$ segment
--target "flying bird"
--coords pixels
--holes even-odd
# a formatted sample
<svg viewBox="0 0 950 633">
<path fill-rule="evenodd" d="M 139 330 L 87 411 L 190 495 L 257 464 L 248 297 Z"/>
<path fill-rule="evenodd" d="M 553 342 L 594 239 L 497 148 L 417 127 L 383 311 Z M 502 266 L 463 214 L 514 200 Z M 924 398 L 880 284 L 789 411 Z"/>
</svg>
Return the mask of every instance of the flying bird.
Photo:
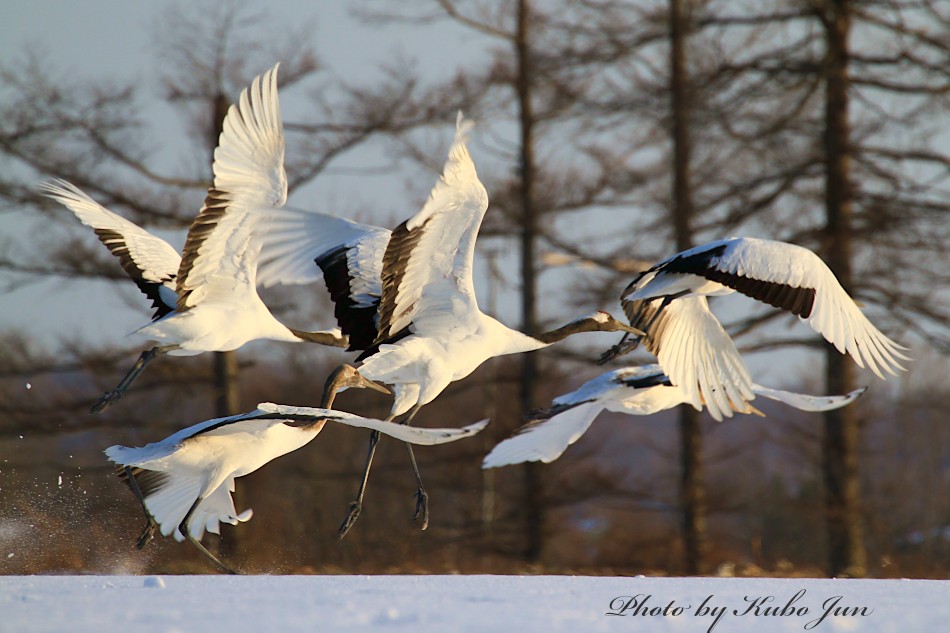
<svg viewBox="0 0 950 633">
<path fill-rule="evenodd" d="M 467 376 L 489 358 L 544 348 L 575 333 L 597 331 L 637 333 L 641 331 L 617 320 L 605 312 L 598 312 L 533 338 L 506 326 L 478 309 L 472 276 L 475 242 L 488 202 L 486 190 L 478 178 L 466 145 L 473 124 L 459 114 L 454 139 L 440 178 L 422 209 L 390 233 L 380 261 L 371 258 L 379 256 L 383 233 L 369 240 L 374 244 L 368 270 L 380 270 L 380 286 L 375 286 L 375 277 L 368 275 L 369 283 L 363 286 L 369 300 L 378 287 L 379 301 L 374 316 L 375 338 L 356 360 L 359 371 L 366 378 L 392 387 L 394 402 L 387 421 L 408 413 L 402 423 L 409 424 L 422 406 L 432 401 L 450 384 Z M 335 270 L 341 276 L 345 265 L 350 282 L 363 279 L 352 274 L 354 249 L 345 247 L 318 259 L 324 272 Z M 339 532 L 343 537 L 359 515 L 379 433 L 372 434 L 363 478 L 356 498 Z M 428 522 L 428 498 L 409 446 L 412 466 L 418 483 L 416 512 L 424 530 Z M 338 322 L 353 337 L 356 321 L 346 322 L 353 308 L 337 303 L 337 309 L 346 315 Z M 340 298 L 352 297 L 352 286 L 338 285 Z M 361 313 L 360 327 L 368 327 L 369 309 Z"/>
<path fill-rule="evenodd" d="M 313 332 L 294 329 L 281 324 L 266 307 L 257 291 L 257 269 L 269 212 L 281 208 L 287 199 L 287 183 L 284 168 L 284 140 L 277 91 L 277 65 L 243 91 L 237 104 L 230 107 L 213 159 L 214 183 L 188 233 L 182 257 L 166 242 L 101 206 L 80 190 L 62 179 L 41 185 L 43 192 L 72 210 L 83 223 L 93 228 L 102 243 L 116 256 L 132 280 L 151 301 L 155 310 L 152 322 L 136 331 L 158 343 L 144 351 L 117 387 L 100 398 L 91 409 L 96 413 L 117 402 L 144 368 L 160 354 L 194 355 L 210 351 L 231 351 L 257 338 L 293 342 L 307 341 L 331 346 L 346 347 L 347 339 L 336 329 Z"/>
<path fill-rule="evenodd" d="M 880 378 L 884 378 L 881 369 L 896 376 L 895 369 L 904 369 L 896 359 L 911 360 L 899 351 L 907 349 L 891 340 L 871 324 L 828 267 L 815 253 L 803 247 L 785 242 L 745 237 L 733 237 L 708 243 L 679 253 L 657 264 L 630 283 L 621 296 L 622 303 L 644 302 L 633 307 L 649 310 L 648 302 L 660 301 L 659 309 L 645 322 L 648 337 L 655 318 L 671 303 L 681 297 L 714 296 L 737 292 L 799 316 L 841 352 L 850 354 L 861 368 L 866 366 Z"/>
<path fill-rule="evenodd" d="M 573 392 L 559 396 L 553 400 L 552 407 L 534 412 L 527 423 L 515 431 L 513 436 L 498 443 L 483 460 L 482 468 L 491 468 L 531 461 L 552 462 L 585 433 L 593 421 L 603 410 L 634 415 L 648 415 L 688 402 L 687 390 L 674 385 L 658 364 L 621 368 L 601 375 L 587 382 Z M 755 394 L 781 402 L 804 411 L 825 411 L 846 406 L 863 394 L 866 388 L 859 389 L 843 396 L 815 396 L 772 389 L 753 383 L 752 388 Z M 738 413 L 763 414 L 747 403 Z"/>
<path fill-rule="evenodd" d="M 200 542 L 205 530 L 218 534 L 221 521 L 232 525 L 249 520 L 252 514 L 250 509 L 237 514 L 231 494 L 235 489 L 235 479 L 253 472 L 274 459 L 305 446 L 330 422 L 382 432 L 409 443 L 433 445 L 451 442 L 473 435 L 485 427 L 487 420 L 458 429 L 419 429 L 331 410 L 336 391 L 325 392 L 321 409 L 262 403 L 252 412 L 205 421 L 182 430 L 160 441 L 138 448 L 111 446 L 104 451 L 107 457 L 118 465 L 117 472 L 137 497 L 145 514 L 146 524 L 137 542 L 139 550 L 145 546 L 157 529 L 181 542 L 186 539 L 227 574 L 236 572 L 209 552 Z M 353 371 L 341 373 L 334 388 L 359 387 L 387 391 Z"/>
<path fill-rule="evenodd" d="M 708 308 L 706 297 L 738 292 L 796 314 L 844 353 L 849 353 L 862 368 L 866 366 L 883 379 L 882 369 L 892 374 L 902 367 L 897 359 L 910 360 L 899 350 L 906 350 L 874 327 L 821 259 L 808 249 L 788 243 L 752 238 L 730 238 L 712 242 L 677 254 L 656 265 L 633 280 L 622 293 L 621 302 L 631 324 L 647 332 L 646 336 L 627 343 L 627 336 L 600 358 L 604 362 L 635 349 L 642 338 L 674 384 L 688 389 L 690 403 L 697 408 L 705 404 L 716 419 L 728 414 L 730 402 L 741 409 L 741 399 L 752 399 L 751 379 L 731 339 Z"/>
</svg>

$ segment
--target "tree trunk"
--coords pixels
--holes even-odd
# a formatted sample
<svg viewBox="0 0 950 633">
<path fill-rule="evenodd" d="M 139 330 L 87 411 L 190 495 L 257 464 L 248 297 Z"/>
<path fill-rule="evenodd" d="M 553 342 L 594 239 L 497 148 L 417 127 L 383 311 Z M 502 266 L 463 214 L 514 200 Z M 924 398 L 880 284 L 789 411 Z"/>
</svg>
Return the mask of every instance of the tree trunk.
<svg viewBox="0 0 950 633">
<path fill-rule="evenodd" d="M 213 362 L 214 376 L 215 409 L 217 418 L 238 414 L 240 406 L 238 388 L 238 361 L 235 352 L 215 352 Z M 229 108 L 229 100 L 222 92 L 218 92 L 211 105 L 211 114 L 209 142 L 212 158 L 223 128 L 223 124 Z"/>
<path fill-rule="evenodd" d="M 852 258 L 851 220 L 853 213 L 853 194 L 850 182 L 850 134 L 848 113 L 850 8 L 848 0 L 836 0 L 825 5 L 821 18 L 826 34 L 825 80 L 826 90 L 824 146 L 826 165 L 826 206 L 827 220 L 824 249 L 825 260 L 838 278 L 845 290 L 851 293 L 853 284 L 851 264 Z M 825 426 L 822 460 L 829 553 L 829 573 L 833 576 L 863 576 L 866 572 L 866 555 L 861 518 L 858 466 L 858 420 L 854 406 L 824 413 Z M 855 384 L 853 362 L 828 344 L 826 355 L 826 377 L 828 393 L 845 393 L 853 389 Z"/>
<path fill-rule="evenodd" d="M 238 386 L 238 359 L 235 350 L 226 352 L 213 352 L 215 413 L 216 417 L 225 417 L 239 413 L 240 404 Z M 213 100 L 212 109 L 210 144 L 212 157 L 218 142 L 229 107 L 229 99 L 220 91 Z M 237 531 L 225 531 L 226 537 L 218 541 L 218 553 L 227 558 L 238 555 L 239 539 Z M 232 495 L 236 508 L 243 508 L 245 504 L 245 487 L 240 487 Z"/>
<path fill-rule="evenodd" d="M 672 217 L 677 251 L 693 247 L 691 219 L 693 213 L 690 174 L 689 103 L 689 82 L 686 66 L 685 44 L 688 32 L 688 17 L 684 13 L 683 0 L 670 0 L 670 83 L 671 131 L 673 150 Z M 695 575 L 704 573 L 706 544 L 705 495 L 703 486 L 701 457 L 702 443 L 698 412 L 685 405 L 679 408 L 679 420 L 681 455 L 680 497 L 685 570 L 687 574 Z"/>
<path fill-rule="evenodd" d="M 528 34 L 529 9 L 527 0 L 519 0 L 517 8 L 517 24 L 514 44 L 518 67 L 516 90 L 519 107 L 519 121 L 521 134 L 520 167 L 521 229 L 522 331 L 529 335 L 536 335 L 538 330 L 536 308 L 536 247 L 537 221 L 534 200 L 533 112 L 531 100 L 531 65 Z M 529 463 L 524 466 L 525 505 L 525 544 L 524 557 L 529 562 L 536 562 L 540 560 L 543 547 L 543 493 L 538 464 Z M 536 407 L 537 377 L 537 356 L 529 353 L 522 355 L 523 362 L 520 383 L 520 397 L 522 413 L 526 413 Z"/>
<path fill-rule="evenodd" d="M 214 352 L 214 378 L 215 408 L 217 417 L 224 417 L 240 413 L 240 406 L 238 384 L 238 361 L 236 352 Z"/>
</svg>

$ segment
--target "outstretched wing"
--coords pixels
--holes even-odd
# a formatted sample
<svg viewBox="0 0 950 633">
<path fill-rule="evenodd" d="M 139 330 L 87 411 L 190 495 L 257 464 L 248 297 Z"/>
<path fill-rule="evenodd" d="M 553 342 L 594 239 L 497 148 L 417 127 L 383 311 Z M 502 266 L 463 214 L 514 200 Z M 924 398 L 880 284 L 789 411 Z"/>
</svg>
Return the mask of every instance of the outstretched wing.
<svg viewBox="0 0 950 633">
<path fill-rule="evenodd" d="M 383 260 L 382 287 L 377 342 L 387 341 L 405 331 L 412 323 L 414 332 L 423 333 L 452 326 L 478 312 L 472 277 L 475 240 L 488 204 L 487 192 L 478 178 L 466 145 L 473 123 L 464 119 L 459 113 L 456 134 L 440 179 L 432 190 L 428 200 L 420 211 L 393 231 Z"/>
<path fill-rule="evenodd" d="M 585 433 L 604 406 L 595 400 L 581 403 L 557 406 L 537 413 L 535 418 L 516 430 L 512 436 L 496 445 L 483 460 L 482 469 L 492 468 L 532 461 L 550 462 L 556 459 Z"/>
<path fill-rule="evenodd" d="M 800 410 L 811 412 L 822 412 L 840 408 L 852 403 L 866 391 L 867 387 L 861 388 L 844 395 L 822 396 L 816 396 L 768 388 L 754 383 L 753 389 L 756 394 L 774 400 L 781 402 Z"/>
<path fill-rule="evenodd" d="M 361 428 L 375 430 L 407 443 L 423 445 L 435 445 L 449 443 L 475 435 L 487 426 L 488 419 L 460 428 L 421 428 L 363 417 L 336 410 L 292 406 L 269 403 L 259 403 L 257 411 L 242 415 L 243 419 L 276 419 L 315 422 L 326 421 Z"/>
<path fill-rule="evenodd" d="M 653 268 L 653 278 L 646 277 L 636 290 L 628 295 L 628 299 L 642 299 L 667 293 L 683 281 L 683 275 L 695 275 L 722 285 L 779 308 L 790 311 L 803 319 L 841 352 L 850 354 L 861 367 L 866 366 L 879 377 L 883 379 L 882 369 L 894 375 L 896 369 L 903 369 L 898 359 L 909 360 L 901 351 L 906 349 L 887 337 L 871 324 L 825 263 L 811 250 L 789 243 L 751 238 L 730 238 L 709 243 L 678 254 Z"/>
<path fill-rule="evenodd" d="M 155 310 L 153 321 L 176 309 L 175 279 L 181 260 L 176 250 L 165 241 L 100 205 L 76 186 L 64 180 L 57 179 L 40 185 L 41 192 L 70 209 L 83 224 L 92 228 L 100 240 L 120 262 L 123 268 L 140 290 L 150 299 Z"/>
<path fill-rule="evenodd" d="M 178 276 L 178 311 L 182 312 L 202 301 L 217 297 L 232 303 L 241 303 L 244 297 L 256 295 L 256 276 L 260 246 L 259 226 L 267 211 L 282 206 L 287 198 L 287 182 L 284 167 L 284 141 L 277 89 L 277 65 L 262 76 L 255 78 L 250 87 L 242 92 L 238 104 L 232 105 L 225 119 L 222 133 L 214 155 L 214 183 L 207 196 L 205 203 L 188 232 Z"/>
<path fill-rule="evenodd" d="M 381 291 L 380 277 L 383 257 L 389 238 L 389 230 L 322 213 L 284 207 L 267 212 L 266 230 L 262 232 L 262 249 L 259 257 L 258 284 L 267 287 L 277 284 L 312 284 L 321 278 L 321 272 L 315 265 L 315 260 L 340 247 L 359 248 L 360 256 L 354 260 L 361 272 L 360 276 L 373 286 L 377 297 Z"/>
<path fill-rule="evenodd" d="M 312 283 L 322 276 L 335 306 L 334 314 L 343 333 L 348 337 L 350 350 L 363 350 L 373 344 L 377 331 L 377 311 L 381 294 L 381 274 L 383 258 L 390 236 L 389 230 L 323 214 L 292 209 L 281 209 L 269 214 L 259 262 L 258 281 L 259 285 Z"/>
</svg>

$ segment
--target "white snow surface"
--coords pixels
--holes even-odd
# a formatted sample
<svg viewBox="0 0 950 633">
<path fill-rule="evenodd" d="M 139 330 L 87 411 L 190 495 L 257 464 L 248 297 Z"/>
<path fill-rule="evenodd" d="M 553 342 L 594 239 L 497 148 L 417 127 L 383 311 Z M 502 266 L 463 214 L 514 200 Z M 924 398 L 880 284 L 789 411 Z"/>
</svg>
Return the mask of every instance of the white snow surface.
<svg viewBox="0 0 950 633">
<path fill-rule="evenodd" d="M 950 581 L 904 580 L 682 578 L 549 576 L 409 576 L 0 576 L 0 631 L 63 632 L 127 631 L 165 633 L 196 631 L 227 631 L 231 633 L 277 631 L 489 632 L 494 631 L 587 633 L 600 631 L 701 633 L 746 631 L 903 632 L 942 631 L 950 618 Z M 830 603 L 850 613 L 821 617 Z M 767 615 L 765 608 L 780 612 L 792 600 L 793 615 Z M 633 615 L 633 600 L 657 615 Z M 682 607 L 679 615 L 661 613 Z M 699 614 L 704 601 L 708 614 Z M 850 615 L 862 607 L 865 614 Z"/>
</svg>

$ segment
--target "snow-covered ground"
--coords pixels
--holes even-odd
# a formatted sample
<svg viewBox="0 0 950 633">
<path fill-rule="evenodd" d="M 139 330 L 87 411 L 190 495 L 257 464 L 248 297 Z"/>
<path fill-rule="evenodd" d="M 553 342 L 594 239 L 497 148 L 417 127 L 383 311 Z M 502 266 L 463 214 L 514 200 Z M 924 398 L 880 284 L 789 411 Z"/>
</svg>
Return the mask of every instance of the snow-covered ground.
<svg viewBox="0 0 950 633">
<path fill-rule="evenodd" d="M 231 633 L 271 631 L 302 631 L 469 632 L 508 631 L 519 633 L 566 631 L 577 633 L 603 631 L 700 633 L 746 631 L 863 631 L 904 633 L 945 631 L 950 617 L 950 581 L 678 578 L 537 576 L 457 576 L 0 576 L 0 632 L 152 632 L 227 631 Z"/>
</svg>

